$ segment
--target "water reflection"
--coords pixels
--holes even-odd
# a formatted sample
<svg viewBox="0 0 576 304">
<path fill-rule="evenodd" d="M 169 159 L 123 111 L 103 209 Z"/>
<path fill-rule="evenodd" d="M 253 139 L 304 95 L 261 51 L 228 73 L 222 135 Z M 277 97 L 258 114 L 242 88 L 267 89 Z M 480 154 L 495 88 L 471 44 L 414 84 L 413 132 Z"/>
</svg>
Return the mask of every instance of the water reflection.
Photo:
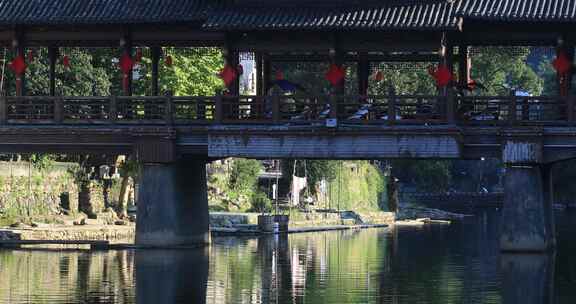
<svg viewBox="0 0 576 304">
<path fill-rule="evenodd" d="M 576 303 L 576 264 L 573 258 L 576 246 L 572 241 L 575 228 L 571 225 L 576 217 L 566 220 L 564 228 L 559 229 L 559 246 L 557 256 L 541 255 L 500 255 L 498 250 L 497 217 L 488 213 L 461 224 L 392 230 L 382 229 L 320 233 L 254 238 L 214 238 L 214 245 L 208 249 L 190 250 L 100 251 L 0 250 L 0 303 L 188 303 L 213 304 L 306 303 L 310 304 L 331 303 L 387 303 Z"/>
<path fill-rule="evenodd" d="M 503 287 L 502 291 L 503 299 L 503 303 L 508 304 L 518 303 L 533 304 L 542 304 L 553 303 L 554 299 L 554 280 L 555 258 L 555 254 L 502 254 L 501 259 L 501 266 L 503 277 Z"/>
<path fill-rule="evenodd" d="M 136 267 L 136 298 L 138 304 L 177 303 L 195 303 L 202 304 L 206 303 L 206 287 L 208 275 L 208 261 L 209 257 L 207 249 L 198 249 L 194 250 L 156 250 L 136 251 L 135 255 Z"/>
</svg>

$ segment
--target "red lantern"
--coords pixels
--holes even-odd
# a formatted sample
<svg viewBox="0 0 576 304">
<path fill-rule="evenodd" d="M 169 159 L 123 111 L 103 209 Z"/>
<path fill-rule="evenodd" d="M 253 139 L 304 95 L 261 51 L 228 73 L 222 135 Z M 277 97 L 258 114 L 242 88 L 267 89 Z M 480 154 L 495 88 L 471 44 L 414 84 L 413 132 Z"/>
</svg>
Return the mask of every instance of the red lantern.
<svg viewBox="0 0 576 304">
<path fill-rule="evenodd" d="M 337 64 L 331 64 L 331 65 L 328 71 L 325 76 L 325 78 L 333 85 L 331 86 L 336 86 L 340 84 L 343 80 L 345 75 L 345 69 L 341 66 L 335 65 Z"/>
<path fill-rule="evenodd" d="M 232 82 L 233 81 L 237 78 L 238 74 L 237 75 L 237 70 L 231 67 L 230 65 L 226 64 L 219 74 L 220 78 L 223 80 L 226 87 L 229 87 Z"/>
<path fill-rule="evenodd" d="M 435 80 L 438 87 L 444 87 L 448 85 L 452 79 L 453 79 L 452 74 L 448 67 L 444 64 L 440 64 L 437 68 L 430 67 L 429 69 L 429 73 Z"/>
<path fill-rule="evenodd" d="M 136 51 L 135 61 L 136 63 L 140 63 L 143 57 L 143 53 L 142 49 L 138 48 Z"/>
<path fill-rule="evenodd" d="M 16 75 L 16 92 L 20 93 L 21 89 L 21 85 L 22 77 L 20 77 L 24 74 L 27 67 L 26 64 L 24 57 L 21 55 L 19 55 L 13 59 L 9 66 L 15 73 Z"/>
<path fill-rule="evenodd" d="M 63 58 L 62 62 L 65 68 L 69 68 L 71 65 L 69 56 L 65 55 Z"/>
<path fill-rule="evenodd" d="M 128 52 L 125 52 L 121 58 L 120 57 L 119 66 L 123 73 L 123 87 L 125 92 L 128 92 L 130 72 L 132 71 L 134 63 L 132 59 L 132 58 Z"/>
<path fill-rule="evenodd" d="M 173 65 L 173 60 L 171 56 L 169 55 L 167 56 L 166 56 L 165 60 L 165 64 L 170 67 Z"/>
<path fill-rule="evenodd" d="M 10 64 L 10 68 L 14 71 L 17 76 L 20 76 L 25 73 L 25 71 L 27 67 L 24 57 L 22 55 L 18 55 L 18 56 L 14 58 Z"/>
<path fill-rule="evenodd" d="M 572 67 L 572 63 L 568 58 L 568 57 L 564 51 L 558 51 L 557 57 L 553 60 L 552 64 L 555 69 L 559 75 L 566 75 L 570 71 Z"/>
<path fill-rule="evenodd" d="M 284 76 L 283 71 L 279 70 L 277 71 L 275 76 L 276 80 L 284 80 Z"/>
</svg>

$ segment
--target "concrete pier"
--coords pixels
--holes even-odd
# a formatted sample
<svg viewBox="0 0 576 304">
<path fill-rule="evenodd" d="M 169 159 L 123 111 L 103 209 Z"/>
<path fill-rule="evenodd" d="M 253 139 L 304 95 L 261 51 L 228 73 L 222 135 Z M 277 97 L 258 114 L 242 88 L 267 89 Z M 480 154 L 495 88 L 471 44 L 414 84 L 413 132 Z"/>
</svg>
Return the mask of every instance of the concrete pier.
<svg viewBox="0 0 576 304">
<path fill-rule="evenodd" d="M 505 194 L 500 227 L 500 246 L 502 251 L 521 252 L 530 252 L 547 251 L 555 246 L 555 238 L 553 226 L 553 218 L 551 196 L 551 187 L 549 166 L 529 165 L 513 165 L 507 167 L 505 179 Z"/>
<path fill-rule="evenodd" d="M 170 163 L 145 163 L 142 168 L 141 175 L 141 183 L 137 207 L 136 244 L 142 246 L 156 246 L 160 247 L 188 245 L 204 245 L 210 242 L 208 205 L 206 175 L 206 161 L 202 159 L 180 159 Z"/>
</svg>

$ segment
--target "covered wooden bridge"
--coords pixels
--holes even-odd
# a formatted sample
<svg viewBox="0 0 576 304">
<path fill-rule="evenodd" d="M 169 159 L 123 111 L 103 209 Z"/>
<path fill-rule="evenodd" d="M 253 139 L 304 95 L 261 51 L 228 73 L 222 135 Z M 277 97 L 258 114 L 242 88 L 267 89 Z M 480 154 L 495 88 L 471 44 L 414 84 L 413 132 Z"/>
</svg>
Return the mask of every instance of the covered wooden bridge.
<svg viewBox="0 0 576 304">
<path fill-rule="evenodd" d="M 7 61 L 0 86 L 4 94 L 0 99 L 0 148 L 1 152 L 110 153 L 134 153 L 143 165 L 142 188 L 139 204 L 137 243 L 151 245 L 209 242 L 205 171 L 207 159 L 234 156 L 261 158 L 290 157 L 356 159 L 391 158 L 461 158 L 500 157 L 508 164 L 506 190 L 514 194 L 506 197 L 501 241 L 503 250 L 545 250 L 554 246 L 551 206 L 550 164 L 576 156 L 575 99 L 572 92 L 575 37 L 570 28 L 576 24 L 576 1 L 530 0 L 491 1 L 469 0 L 331 0 L 270 0 L 98 0 L 38 1 L 0 0 L 0 44 L 4 47 Z M 549 48 L 556 90 L 547 96 L 534 96 L 503 79 L 499 96 L 485 93 L 472 77 L 474 49 L 515 46 Z M 207 96 L 183 96 L 160 86 L 163 70 L 177 67 L 170 56 L 170 49 L 219 50 L 223 58 L 220 74 L 224 86 Z M 70 49 L 108 50 L 107 64 L 115 64 L 117 72 L 106 94 L 89 94 L 67 97 L 59 76 L 64 68 L 70 74 Z M 399 89 L 388 81 L 393 73 L 401 74 L 424 69 L 426 88 Z M 253 66 L 254 92 L 241 92 L 242 58 L 248 57 Z M 46 56 L 45 83 L 32 82 L 39 70 L 30 71 L 33 60 L 45 51 Z M 382 63 L 411 65 L 411 71 L 382 69 Z M 297 72 L 303 76 L 300 84 L 290 78 Z"/>
</svg>

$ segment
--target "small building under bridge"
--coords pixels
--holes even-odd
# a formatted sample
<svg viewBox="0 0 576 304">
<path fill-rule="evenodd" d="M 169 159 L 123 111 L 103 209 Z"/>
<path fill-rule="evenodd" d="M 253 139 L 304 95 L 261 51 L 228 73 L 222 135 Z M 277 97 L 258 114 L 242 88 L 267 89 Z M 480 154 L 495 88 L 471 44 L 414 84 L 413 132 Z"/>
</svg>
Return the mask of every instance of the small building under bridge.
<svg viewBox="0 0 576 304">
<path fill-rule="evenodd" d="M 575 37 L 570 29 L 576 24 L 576 0 L 557 1 L 547 0 L 404 0 L 330 0 L 159 0 L 139 1 L 94 0 L 40 1 L 0 0 L 0 43 L 5 49 L 12 73 L 3 83 L 5 95 L 0 100 L 0 152 L 107 153 L 133 153 L 143 165 L 138 207 L 137 244 L 157 246 L 209 242 L 205 165 L 208 160 L 227 157 L 270 158 L 363 159 L 393 158 L 440 159 L 499 157 L 507 164 L 501 243 L 503 251 L 543 251 L 555 246 L 552 212 L 550 165 L 576 156 L 575 97 L 571 94 Z M 513 50 L 520 45 L 549 49 L 558 89 L 548 96 L 517 96 L 512 85 L 502 80 L 506 93 L 485 95 L 471 76 L 478 51 L 492 46 Z M 220 74 L 226 88 L 209 96 L 178 96 L 159 88 L 163 68 L 179 64 L 169 57 L 170 48 L 185 48 L 198 51 L 217 48 L 224 58 Z M 116 91 L 108 96 L 65 96 L 59 86 L 59 69 L 69 68 L 72 49 L 109 50 L 109 61 L 118 65 L 118 77 L 114 78 Z M 431 90 L 399 90 L 393 85 L 378 84 L 394 73 L 405 76 L 416 70 L 428 70 Z M 241 96 L 239 80 L 241 56 L 248 56 L 254 63 L 257 95 Z M 47 53 L 46 81 L 41 90 L 32 90 L 29 65 L 34 58 L 34 51 Z M 149 64 L 145 83 L 139 82 L 137 64 L 144 56 Z M 306 83 L 294 83 L 287 72 L 305 74 Z M 135 95 L 136 86 L 146 89 Z"/>
</svg>

